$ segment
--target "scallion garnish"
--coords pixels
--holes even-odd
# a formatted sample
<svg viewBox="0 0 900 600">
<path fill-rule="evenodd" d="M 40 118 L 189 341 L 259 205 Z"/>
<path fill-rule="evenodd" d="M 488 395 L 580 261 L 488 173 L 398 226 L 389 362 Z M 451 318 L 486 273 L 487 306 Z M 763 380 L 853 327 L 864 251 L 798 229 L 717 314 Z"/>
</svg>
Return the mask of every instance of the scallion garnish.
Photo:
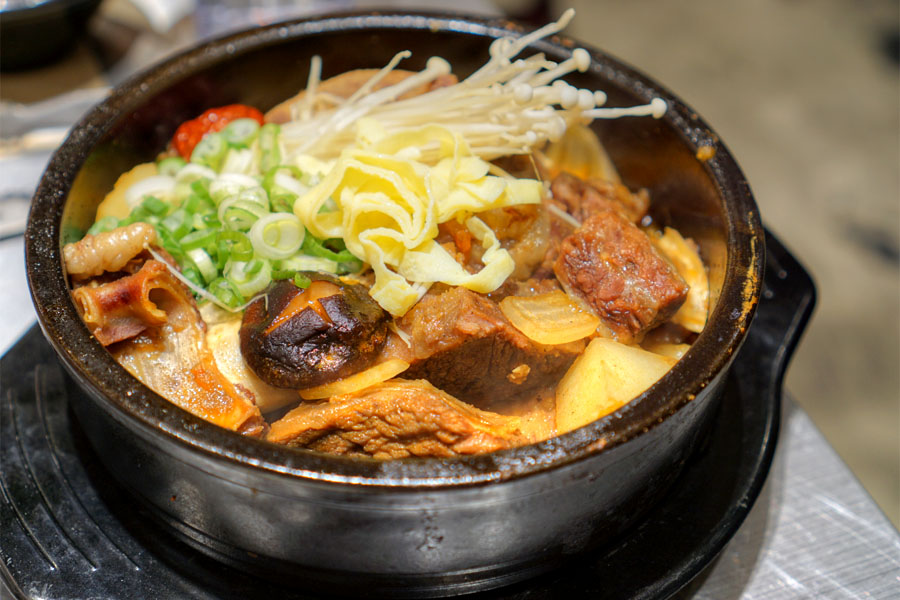
<svg viewBox="0 0 900 600">
<path fill-rule="evenodd" d="M 279 127 L 271 124 L 260 127 L 254 120 L 236 120 L 219 133 L 207 134 L 197 145 L 188 163 L 177 157 L 164 158 L 156 165 L 161 176 L 135 191 L 131 213 L 125 218 L 106 217 L 96 222 L 89 233 L 96 233 L 138 221 L 151 223 L 157 231 L 158 243 L 178 264 L 177 277 L 199 297 L 232 311 L 242 309 L 251 298 L 262 291 L 274 280 L 290 279 L 301 288 L 311 283 L 305 272 L 345 273 L 358 270 L 362 263 L 347 250 L 342 240 L 318 240 L 307 233 L 301 221 L 293 212 L 293 204 L 308 188 L 298 167 L 280 164 Z M 259 176 L 227 171 L 233 164 L 228 157 L 236 153 L 253 153 L 253 162 L 261 167 Z"/>
</svg>

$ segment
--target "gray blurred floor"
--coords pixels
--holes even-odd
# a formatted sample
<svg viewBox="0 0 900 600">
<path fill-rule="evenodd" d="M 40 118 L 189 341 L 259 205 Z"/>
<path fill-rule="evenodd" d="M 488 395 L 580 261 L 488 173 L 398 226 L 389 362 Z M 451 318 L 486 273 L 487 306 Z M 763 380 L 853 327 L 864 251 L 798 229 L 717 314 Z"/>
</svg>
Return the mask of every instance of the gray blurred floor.
<svg viewBox="0 0 900 600">
<path fill-rule="evenodd" d="M 900 277 L 897 248 L 900 229 L 900 144 L 898 67 L 885 48 L 898 44 L 885 36 L 898 29 L 898 2 L 887 0 L 849 0 L 722 2 L 717 0 L 604 2 L 568 0 L 554 2 L 553 15 L 569 5 L 578 13 L 567 33 L 604 49 L 658 79 L 705 116 L 735 154 L 753 188 L 765 222 L 813 273 L 820 294 L 816 313 L 789 371 L 786 385 L 896 525 L 900 522 Z"/>
</svg>

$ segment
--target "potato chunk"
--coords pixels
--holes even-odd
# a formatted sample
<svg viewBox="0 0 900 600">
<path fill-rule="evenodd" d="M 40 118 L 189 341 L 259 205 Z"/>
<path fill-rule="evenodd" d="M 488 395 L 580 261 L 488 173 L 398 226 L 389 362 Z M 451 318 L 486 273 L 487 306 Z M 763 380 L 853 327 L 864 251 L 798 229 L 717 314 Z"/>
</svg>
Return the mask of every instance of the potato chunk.
<svg viewBox="0 0 900 600">
<path fill-rule="evenodd" d="M 592 422 L 618 409 L 639 395 L 659 379 L 677 362 L 674 358 L 657 354 L 606 338 L 593 339 L 583 354 L 575 361 L 561 381 L 556 391 L 556 415 L 558 435 Z"/>
<path fill-rule="evenodd" d="M 158 169 L 156 163 L 141 163 L 119 176 L 112 189 L 98 206 L 95 221 L 110 216 L 121 220 L 128 217 L 132 208 L 127 202 L 125 193 L 133 184 L 158 174 Z"/>
</svg>

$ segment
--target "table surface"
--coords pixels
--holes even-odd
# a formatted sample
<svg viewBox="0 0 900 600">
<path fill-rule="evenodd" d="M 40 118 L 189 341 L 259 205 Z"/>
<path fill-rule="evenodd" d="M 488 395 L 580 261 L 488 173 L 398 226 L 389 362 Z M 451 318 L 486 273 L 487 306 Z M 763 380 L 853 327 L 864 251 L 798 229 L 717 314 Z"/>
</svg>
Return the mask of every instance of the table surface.
<svg viewBox="0 0 900 600">
<path fill-rule="evenodd" d="M 744 524 L 713 564 L 676 597 L 683 599 L 747 598 L 755 600 L 789 598 L 900 598 L 900 535 L 884 515 L 807 416 L 789 397 L 784 403 L 778 446 L 768 480 Z M 22 236 L 13 236 L 0 240 L 0 306 L 4 307 L 0 323 L 0 354 L 4 354 L 35 321 L 25 277 Z M 21 156 L 0 158 L 0 198 L 7 215 L 28 205 L 16 199 L 29 197 L 49 156 L 49 152 L 37 152 Z"/>
</svg>

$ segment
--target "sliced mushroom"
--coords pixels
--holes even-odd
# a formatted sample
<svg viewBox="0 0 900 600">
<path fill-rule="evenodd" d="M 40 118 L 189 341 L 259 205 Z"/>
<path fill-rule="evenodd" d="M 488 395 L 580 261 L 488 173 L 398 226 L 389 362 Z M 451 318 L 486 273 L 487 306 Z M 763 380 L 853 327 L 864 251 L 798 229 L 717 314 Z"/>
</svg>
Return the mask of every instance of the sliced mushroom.
<svg viewBox="0 0 900 600">
<path fill-rule="evenodd" d="M 338 380 L 370 366 L 387 338 L 389 317 L 368 294 L 365 286 L 345 283 L 331 276 L 310 273 L 311 285 L 305 290 L 298 288 L 289 280 L 273 283 L 265 295 L 250 305 L 245 312 L 240 331 L 241 351 L 248 366 L 265 382 L 275 387 L 303 389 Z"/>
</svg>

